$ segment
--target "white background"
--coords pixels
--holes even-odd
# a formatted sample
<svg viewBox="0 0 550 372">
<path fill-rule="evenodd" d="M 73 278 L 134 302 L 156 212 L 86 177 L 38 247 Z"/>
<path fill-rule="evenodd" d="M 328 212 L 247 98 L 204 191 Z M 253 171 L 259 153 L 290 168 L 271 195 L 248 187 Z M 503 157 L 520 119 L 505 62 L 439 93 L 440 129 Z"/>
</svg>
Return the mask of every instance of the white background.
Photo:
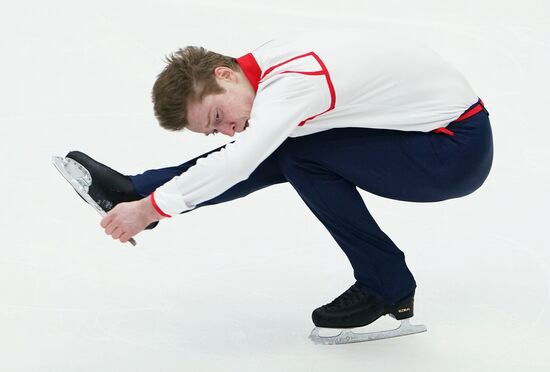
<svg viewBox="0 0 550 372">
<path fill-rule="evenodd" d="M 350 1 L 157 1 L 144 4 L 134 1 L 56 1 L 3 2 L 0 11 L 0 157 L 2 161 L 0 271 L 0 370 L 8 372 L 53 371 L 397 371 L 550 371 L 548 334 L 550 330 L 550 247 L 547 239 L 550 177 L 549 167 L 550 5 L 547 1 L 470 0 Z M 222 143 L 225 139 L 162 131 L 153 115 L 149 92 L 166 54 L 186 45 L 200 45 L 238 57 L 279 33 L 314 28 L 334 29 L 352 26 L 367 39 L 385 33 L 417 37 L 451 61 L 464 73 L 491 113 L 495 145 L 493 172 L 480 190 L 466 198 L 434 204 L 417 204 L 392 201 L 362 193 L 374 217 L 405 253 L 418 282 L 415 322 L 428 325 L 428 333 L 375 342 L 340 346 L 314 346 L 307 337 L 312 327 L 311 310 L 333 299 L 353 283 L 352 270 L 340 249 L 288 185 L 274 186 L 237 201 L 203 209 L 165 221 L 156 230 L 139 235 L 137 248 L 111 241 L 98 226 L 99 216 L 81 201 L 50 163 L 50 157 L 78 148 L 127 175 L 150 168 L 178 164 Z"/>
</svg>

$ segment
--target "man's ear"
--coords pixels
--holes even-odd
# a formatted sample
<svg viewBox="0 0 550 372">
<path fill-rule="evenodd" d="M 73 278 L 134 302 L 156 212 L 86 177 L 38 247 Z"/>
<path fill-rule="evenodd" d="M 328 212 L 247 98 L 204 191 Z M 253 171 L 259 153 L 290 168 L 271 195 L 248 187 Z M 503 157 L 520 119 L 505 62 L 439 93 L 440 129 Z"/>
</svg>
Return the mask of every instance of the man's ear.
<svg viewBox="0 0 550 372">
<path fill-rule="evenodd" d="M 215 68 L 214 73 L 217 78 L 230 81 L 234 79 L 235 71 L 234 71 L 230 68 L 222 66 L 220 66 Z"/>
</svg>

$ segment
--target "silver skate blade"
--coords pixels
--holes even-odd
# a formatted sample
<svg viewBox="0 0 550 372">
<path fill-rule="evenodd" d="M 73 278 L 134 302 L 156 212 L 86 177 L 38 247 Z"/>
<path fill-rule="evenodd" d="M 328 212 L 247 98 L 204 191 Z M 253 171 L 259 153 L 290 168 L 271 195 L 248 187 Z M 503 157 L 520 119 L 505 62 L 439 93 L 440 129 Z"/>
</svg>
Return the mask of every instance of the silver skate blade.
<svg viewBox="0 0 550 372">
<path fill-rule="evenodd" d="M 72 159 L 58 156 L 52 156 L 52 162 L 55 167 L 60 173 L 83 199 L 95 209 L 101 216 L 105 216 L 106 212 L 94 201 L 88 193 L 89 188 L 93 182 L 90 174 L 86 168 L 85 168 L 79 163 Z M 128 241 L 134 246 L 138 243 L 132 238 Z"/>
<path fill-rule="evenodd" d="M 350 329 L 342 329 L 341 332 L 333 336 L 321 336 L 319 333 L 322 328 L 316 327 L 313 329 L 309 337 L 315 344 L 333 345 L 338 344 L 344 344 L 362 342 L 371 341 L 409 335 L 428 331 L 426 325 L 411 325 L 409 319 L 403 319 L 398 327 L 392 330 L 364 333 L 357 333 Z"/>
</svg>

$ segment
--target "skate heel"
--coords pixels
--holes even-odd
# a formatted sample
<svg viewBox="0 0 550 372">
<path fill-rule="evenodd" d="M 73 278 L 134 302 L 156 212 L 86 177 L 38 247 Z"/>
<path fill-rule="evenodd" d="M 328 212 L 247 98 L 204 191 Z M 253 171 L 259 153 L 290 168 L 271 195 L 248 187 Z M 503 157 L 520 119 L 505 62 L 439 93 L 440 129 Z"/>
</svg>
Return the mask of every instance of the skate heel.
<svg viewBox="0 0 550 372">
<path fill-rule="evenodd" d="M 414 313 L 414 291 L 413 294 L 407 297 L 400 301 L 396 304 L 390 306 L 387 312 L 388 314 L 398 320 L 401 320 L 413 317 Z"/>
</svg>

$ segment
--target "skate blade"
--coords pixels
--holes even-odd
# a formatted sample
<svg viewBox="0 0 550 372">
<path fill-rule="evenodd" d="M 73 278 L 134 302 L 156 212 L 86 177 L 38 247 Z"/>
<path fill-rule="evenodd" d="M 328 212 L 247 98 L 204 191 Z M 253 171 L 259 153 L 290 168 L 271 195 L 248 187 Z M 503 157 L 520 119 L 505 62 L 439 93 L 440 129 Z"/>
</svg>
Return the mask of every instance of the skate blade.
<svg viewBox="0 0 550 372">
<path fill-rule="evenodd" d="M 344 344 L 371 341 L 409 335 L 428 331 L 426 325 L 411 325 L 409 319 L 403 319 L 398 327 L 392 330 L 364 333 L 357 333 L 350 329 L 342 329 L 341 332 L 333 336 L 321 336 L 319 333 L 322 328 L 316 327 L 313 329 L 309 337 L 315 344 L 333 345 L 338 344 Z"/>
<path fill-rule="evenodd" d="M 92 183 L 92 179 L 90 174 L 87 169 L 73 159 L 56 156 L 52 156 L 52 162 L 55 167 L 81 197 L 97 211 L 101 216 L 105 216 L 106 212 L 94 201 L 88 193 L 90 187 Z M 138 243 L 132 238 L 128 241 L 134 246 Z"/>
</svg>

